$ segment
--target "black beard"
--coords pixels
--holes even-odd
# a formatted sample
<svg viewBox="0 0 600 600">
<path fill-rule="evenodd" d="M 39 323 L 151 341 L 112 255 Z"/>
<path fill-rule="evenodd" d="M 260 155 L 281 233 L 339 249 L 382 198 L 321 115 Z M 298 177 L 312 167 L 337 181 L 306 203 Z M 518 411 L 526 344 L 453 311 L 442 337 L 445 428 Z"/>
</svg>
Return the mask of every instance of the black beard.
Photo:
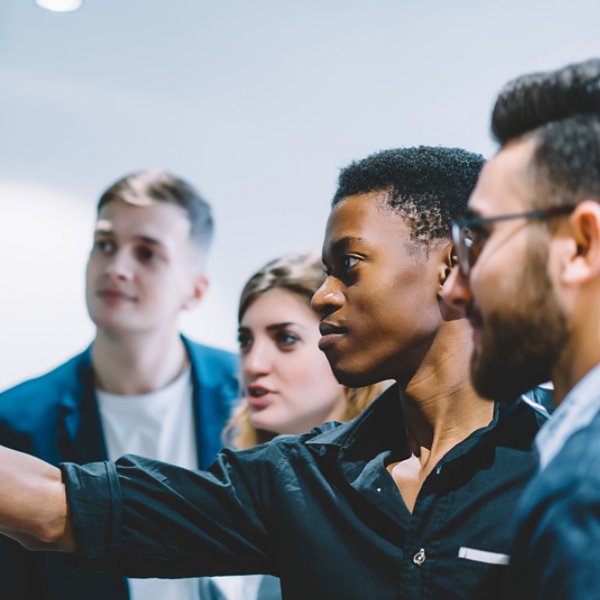
<svg viewBox="0 0 600 600">
<path fill-rule="evenodd" d="M 537 385 L 550 379 L 551 371 L 556 364 L 569 335 L 569 329 L 564 312 L 558 302 L 547 271 L 547 248 L 530 251 L 526 261 L 527 266 L 514 290 L 521 297 L 516 309 L 498 309 L 486 317 L 481 338 L 474 350 L 471 361 L 471 377 L 476 391 L 484 397 L 509 402 Z"/>
</svg>

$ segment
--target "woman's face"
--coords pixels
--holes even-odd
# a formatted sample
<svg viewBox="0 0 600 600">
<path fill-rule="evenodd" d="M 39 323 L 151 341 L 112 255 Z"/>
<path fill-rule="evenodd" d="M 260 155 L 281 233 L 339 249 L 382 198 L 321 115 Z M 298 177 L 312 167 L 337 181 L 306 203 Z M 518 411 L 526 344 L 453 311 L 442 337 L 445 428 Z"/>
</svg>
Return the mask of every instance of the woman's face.
<svg viewBox="0 0 600 600">
<path fill-rule="evenodd" d="M 325 356 L 318 348 L 319 332 L 319 319 L 303 297 L 283 289 L 272 289 L 258 296 L 250 305 L 242 317 L 239 329 L 239 339 L 244 397 L 249 404 L 251 423 L 255 428 L 277 433 L 302 433 L 328 420 L 342 419 L 345 411 L 345 390 L 335 379 Z"/>
</svg>

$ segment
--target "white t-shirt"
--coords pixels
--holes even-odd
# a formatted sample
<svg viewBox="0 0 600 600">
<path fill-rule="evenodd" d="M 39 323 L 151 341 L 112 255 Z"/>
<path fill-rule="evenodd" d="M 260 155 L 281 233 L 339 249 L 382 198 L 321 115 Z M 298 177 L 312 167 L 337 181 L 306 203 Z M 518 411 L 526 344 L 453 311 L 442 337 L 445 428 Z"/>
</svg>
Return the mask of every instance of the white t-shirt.
<svg viewBox="0 0 600 600">
<path fill-rule="evenodd" d="M 125 454 L 130 453 L 175 464 L 190 469 L 198 469 L 192 396 L 193 392 L 190 367 L 163 389 L 146 394 L 130 396 L 117 395 L 97 390 L 98 406 L 109 458 L 115 460 Z M 199 600 L 198 582 L 194 579 L 129 579 L 129 587 L 132 600 Z"/>
</svg>

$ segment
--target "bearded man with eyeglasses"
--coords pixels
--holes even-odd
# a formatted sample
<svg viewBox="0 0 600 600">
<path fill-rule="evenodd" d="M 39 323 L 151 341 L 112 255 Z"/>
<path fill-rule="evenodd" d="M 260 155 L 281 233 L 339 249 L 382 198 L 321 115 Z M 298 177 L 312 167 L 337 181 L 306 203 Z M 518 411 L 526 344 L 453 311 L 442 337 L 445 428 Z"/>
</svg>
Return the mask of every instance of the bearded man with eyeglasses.
<svg viewBox="0 0 600 600">
<path fill-rule="evenodd" d="M 600 60 L 594 59 L 551 72 L 526 75 L 508 83 L 498 97 L 492 117 L 492 129 L 501 146 L 498 152 L 486 165 L 468 204 L 473 214 L 453 226 L 458 265 L 445 292 L 445 300 L 455 309 L 463 308 L 472 323 L 475 348 L 470 366 L 475 387 L 483 396 L 505 399 L 549 378 L 554 382 L 556 412 L 536 437 L 541 469 L 526 491 L 517 514 L 508 598 L 567 599 L 600 597 L 600 436 Z"/>
</svg>

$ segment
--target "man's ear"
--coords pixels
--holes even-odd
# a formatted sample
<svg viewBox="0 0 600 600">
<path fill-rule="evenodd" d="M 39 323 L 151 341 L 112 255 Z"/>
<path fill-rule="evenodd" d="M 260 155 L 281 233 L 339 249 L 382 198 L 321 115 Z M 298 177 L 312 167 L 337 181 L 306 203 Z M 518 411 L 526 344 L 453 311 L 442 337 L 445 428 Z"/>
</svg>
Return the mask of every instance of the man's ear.
<svg viewBox="0 0 600 600">
<path fill-rule="evenodd" d="M 583 283 L 600 276 L 600 202 L 593 200 L 586 200 L 579 203 L 577 207 L 569 219 L 569 235 L 568 254 L 561 275 L 561 280 L 567 284 L 574 284 Z"/>
<path fill-rule="evenodd" d="M 443 247 L 440 262 L 438 268 L 438 274 L 439 290 L 443 287 L 449 277 L 452 270 L 457 263 L 457 257 L 455 247 L 453 243 L 449 242 Z"/>
<path fill-rule="evenodd" d="M 464 307 L 460 306 L 452 306 L 444 300 L 443 290 L 452 285 L 453 275 L 456 276 L 458 260 L 455 247 L 453 243 L 448 243 L 443 249 L 442 257 L 438 269 L 438 285 L 437 296 L 442 317 L 446 321 L 450 321 L 465 318 Z"/>
<path fill-rule="evenodd" d="M 197 274 L 192 283 L 192 293 L 188 299 L 182 304 L 182 309 L 188 310 L 193 308 L 201 301 L 209 286 L 209 279 L 203 274 Z"/>
</svg>

